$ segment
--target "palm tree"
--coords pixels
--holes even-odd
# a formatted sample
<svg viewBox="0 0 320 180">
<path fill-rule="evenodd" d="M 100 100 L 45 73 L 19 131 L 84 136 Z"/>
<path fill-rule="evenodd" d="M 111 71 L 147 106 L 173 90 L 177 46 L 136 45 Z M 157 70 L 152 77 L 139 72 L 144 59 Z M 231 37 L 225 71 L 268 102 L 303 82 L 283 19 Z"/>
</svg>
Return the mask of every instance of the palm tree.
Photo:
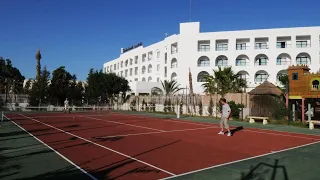
<svg viewBox="0 0 320 180">
<path fill-rule="evenodd" d="M 36 70 L 36 80 L 39 81 L 40 79 L 41 66 L 40 61 L 42 57 L 40 51 L 39 47 L 35 57 L 37 61 Z"/>
<path fill-rule="evenodd" d="M 231 67 L 225 67 L 223 70 L 220 66 L 217 70 L 212 70 L 214 71 L 214 75 L 209 75 L 205 77 L 205 82 L 202 86 L 204 87 L 204 92 L 208 94 L 212 94 L 215 93 L 220 94 L 222 97 L 226 95 L 224 94 L 231 93 L 235 93 L 242 92 L 242 89 L 246 88 L 247 84 L 245 80 L 240 78 L 239 75 L 234 73 Z"/>
<path fill-rule="evenodd" d="M 153 87 L 151 91 L 151 94 L 158 94 L 167 96 L 172 95 L 176 93 L 182 89 L 184 89 L 179 87 L 181 85 L 176 82 L 178 81 L 173 80 L 169 81 L 165 80 L 163 83 L 161 80 L 162 88 L 164 89 L 162 89 L 158 87 Z"/>
</svg>

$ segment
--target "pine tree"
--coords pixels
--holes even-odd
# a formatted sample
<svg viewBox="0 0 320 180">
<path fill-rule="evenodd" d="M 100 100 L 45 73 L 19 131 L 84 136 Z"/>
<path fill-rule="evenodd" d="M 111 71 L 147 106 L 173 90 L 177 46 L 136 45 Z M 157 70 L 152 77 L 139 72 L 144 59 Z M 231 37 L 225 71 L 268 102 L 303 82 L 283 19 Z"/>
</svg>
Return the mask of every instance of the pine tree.
<svg viewBox="0 0 320 180">
<path fill-rule="evenodd" d="M 203 109 L 202 100 L 200 100 L 198 104 L 199 108 L 199 115 L 202 116 L 203 114 Z"/>
</svg>

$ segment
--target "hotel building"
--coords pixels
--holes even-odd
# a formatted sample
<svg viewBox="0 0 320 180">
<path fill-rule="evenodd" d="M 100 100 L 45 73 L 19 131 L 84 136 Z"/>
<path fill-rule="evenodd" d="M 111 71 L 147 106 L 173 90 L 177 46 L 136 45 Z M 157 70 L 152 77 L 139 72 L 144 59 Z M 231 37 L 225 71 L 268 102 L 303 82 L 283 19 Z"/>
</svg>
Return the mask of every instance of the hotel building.
<svg viewBox="0 0 320 180">
<path fill-rule="evenodd" d="M 312 73 L 320 70 L 320 27 L 306 27 L 250 30 L 213 32 L 200 32 L 200 22 L 180 23 L 180 33 L 169 36 L 163 40 L 143 48 L 142 42 L 137 45 L 126 49 L 122 49 L 119 58 L 109 61 L 104 64 L 104 72 L 108 73 L 112 72 L 124 77 L 129 81 L 132 90 L 136 95 L 140 93 L 150 93 L 152 87 L 161 87 L 160 81 L 174 79 L 183 87 L 189 86 L 189 80 L 188 73 L 190 68 L 192 74 L 194 93 L 203 94 L 202 82 L 204 74 L 213 74 L 213 70 L 219 67 L 232 66 L 233 69 L 241 78 L 246 79 L 249 87 L 246 91 L 249 91 L 266 80 L 280 87 L 279 76 L 287 73 L 286 69 L 290 65 L 307 64 L 310 68 Z"/>
</svg>

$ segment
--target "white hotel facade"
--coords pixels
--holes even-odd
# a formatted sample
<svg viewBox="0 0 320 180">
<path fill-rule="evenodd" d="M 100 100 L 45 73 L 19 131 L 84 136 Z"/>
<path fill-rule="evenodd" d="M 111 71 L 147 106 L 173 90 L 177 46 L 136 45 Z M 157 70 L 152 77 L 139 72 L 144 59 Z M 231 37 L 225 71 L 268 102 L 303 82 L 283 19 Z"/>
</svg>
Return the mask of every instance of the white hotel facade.
<svg viewBox="0 0 320 180">
<path fill-rule="evenodd" d="M 203 94 L 203 90 L 202 86 L 204 74 L 212 74 L 215 68 L 227 66 L 232 66 L 233 70 L 248 82 L 248 91 L 267 80 L 277 85 L 281 85 L 277 78 L 285 73 L 289 65 L 307 64 L 310 68 L 312 73 L 320 70 L 320 27 L 306 27 L 252 30 L 214 32 L 200 32 L 200 22 L 180 23 L 180 33 L 167 37 L 162 41 L 156 43 L 146 47 L 140 46 L 126 52 L 122 50 L 119 58 L 106 62 L 103 66 L 106 73 L 112 72 L 124 77 L 129 81 L 132 90 L 136 95 L 140 93 L 150 93 L 152 87 L 161 87 L 160 81 L 174 79 L 183 87 L 189 86 L 189 80 L 188 73 L 190 68 L 193 79 L 194 93 Z"/>
</svg>

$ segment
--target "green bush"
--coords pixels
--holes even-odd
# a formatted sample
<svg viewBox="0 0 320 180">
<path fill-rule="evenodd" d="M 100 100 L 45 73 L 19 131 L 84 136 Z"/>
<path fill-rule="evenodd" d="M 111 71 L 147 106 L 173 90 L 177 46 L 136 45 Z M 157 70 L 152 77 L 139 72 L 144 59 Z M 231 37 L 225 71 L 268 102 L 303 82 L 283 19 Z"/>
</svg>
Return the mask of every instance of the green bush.
<svg viewBox="0 0 320 180">
<path fill-rule="evenodd" d="M 209 103 L 208 110 L 209 116 L 212 116 L 213 114 L 213 108 L 214 106 L 212 97 L 210 97 L 210 102 Z"/>
<path fill-rule="evenodd" d="M 142 110 L 146 109 L 144 108 L 145 104 L 145 100 L 143 98 L 141 110 Z"/>
<path fill-rule="evenodd" d="M 233 101 L 229 101 L 228 103 L 230 107 L 231 111 L 231 116 L 236 119 L 239 119 L 239 115 L 241 111 L 240 109 L 244 108 L 244 105 L 242 104 L 237 104 Z"/>
<path fill-rule="evenodd" d="M 179 110 L 180 108 L 180 113 L 182 116 L 183 112 L 183 101 L 181 99 Z"/>
<path fill-rule="evenodd" d="M 203 107 L 201 99 L 198 104 L 199 110 L 199 115 L 202 116 L 203 114 Z"/>
</svg>

